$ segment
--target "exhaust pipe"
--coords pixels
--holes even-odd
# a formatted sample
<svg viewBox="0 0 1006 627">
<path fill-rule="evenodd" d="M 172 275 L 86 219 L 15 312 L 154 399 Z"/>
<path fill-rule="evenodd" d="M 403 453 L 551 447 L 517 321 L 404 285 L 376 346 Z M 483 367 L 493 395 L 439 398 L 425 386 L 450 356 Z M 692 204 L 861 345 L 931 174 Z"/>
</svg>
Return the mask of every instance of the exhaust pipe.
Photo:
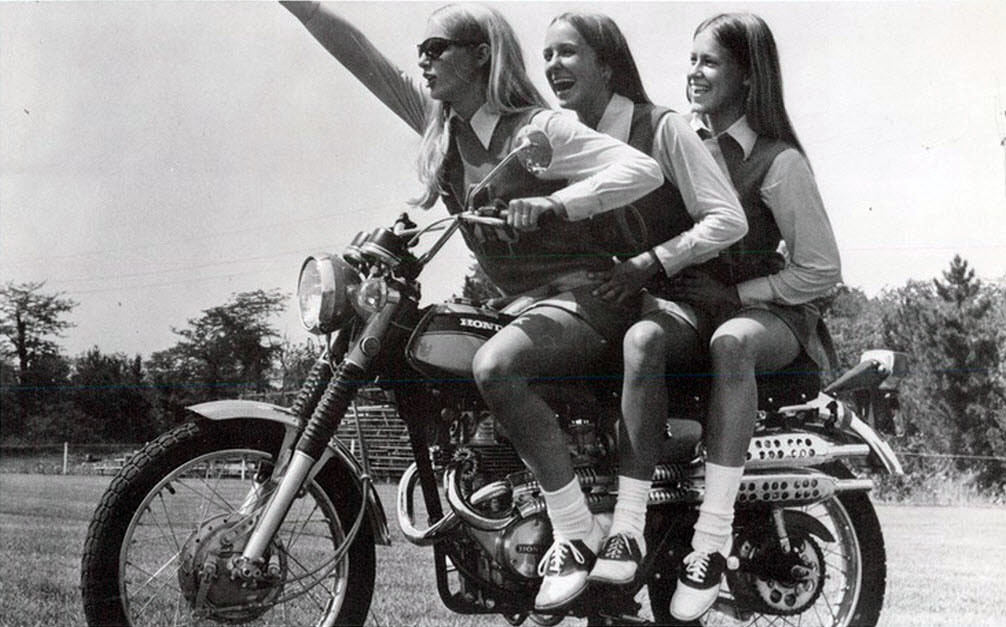
<svg viewBox="0 0 1006 627">
<path fill-rule="evenodd" d="M 453 511 L 449 511 L 438 521 L 425 530 L 421 530 L 414 525 L 414 506 L 413 495 L 418 479 L 418 467 L 414 462 L 407 469 L 400 480 L 397 493 L 397 510 L 398 524 L 407 540 L 419 546 L 428 546 L 443 540 L 461 521 Z"/>
</svg>

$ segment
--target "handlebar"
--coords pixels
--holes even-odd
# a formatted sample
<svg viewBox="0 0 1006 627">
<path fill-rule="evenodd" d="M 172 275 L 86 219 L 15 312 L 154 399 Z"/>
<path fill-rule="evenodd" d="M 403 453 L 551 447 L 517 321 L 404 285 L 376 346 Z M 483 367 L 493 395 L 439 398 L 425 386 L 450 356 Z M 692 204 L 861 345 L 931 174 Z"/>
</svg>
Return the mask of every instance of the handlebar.
<svg viewBox="0 0 1006 627">
<path fill-rule="evenodd" d="M 507 224 L 506 220 L 498 217 L 491 217 L 468 213 L 461 213 L 463 214 L 458 214 L 459 220 L 467 223 L 487 225 L 493 227 L 505 227 Z"/>
<path fill-rule="evenodd" d="M 507 204 L 502 201 L 498 200 L 492 205 L 480 207 L 469 212 L 464 212 L 456 215 L 460 221 L 475 224 L 481 224 L 493 227 L 504 227 L 508 226 L 507 218 L 508 214 Z M 539 227 L 544 226 L 553 221 L 557 220 L 561 220 L 554 212 L 548 211 L 540 216 L 538 222 Z"/>
</svg>

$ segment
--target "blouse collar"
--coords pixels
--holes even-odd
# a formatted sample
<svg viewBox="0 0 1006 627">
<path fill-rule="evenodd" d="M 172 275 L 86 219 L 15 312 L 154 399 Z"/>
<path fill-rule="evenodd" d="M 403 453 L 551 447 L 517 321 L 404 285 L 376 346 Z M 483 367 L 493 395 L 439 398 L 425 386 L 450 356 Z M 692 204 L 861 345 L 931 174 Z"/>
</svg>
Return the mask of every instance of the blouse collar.
<svg viewBox="0 0 1006 627">
<path fill-rule="evenodd" d="M 704 131 L 709 134 L 714 140 L 721 135 L 727 135 L 734 139 L 742 148 L 745 160 L 749 157 L 757 141 L 758 137 L 757 133 L 751 128 L 745 116 L 742 116 L 723 132 L 718 135 L 712 135 L 699 115 L 693 115 L 690 121 L 692 128 L 697 131 Z"/>
</svg>

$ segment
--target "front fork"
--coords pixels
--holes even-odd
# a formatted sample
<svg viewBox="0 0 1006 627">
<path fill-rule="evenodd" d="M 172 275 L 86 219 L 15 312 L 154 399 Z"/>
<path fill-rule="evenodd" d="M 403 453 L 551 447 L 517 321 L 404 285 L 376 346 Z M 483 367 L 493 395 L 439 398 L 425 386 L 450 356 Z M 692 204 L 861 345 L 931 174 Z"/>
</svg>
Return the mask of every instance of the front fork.
<svg viewBox="0 0 1006 627">
<path fill-rule="evenodd" d="M 238 572 L 247 577 L 258 571 L 258 566 L 264 563 L 264 556 L 273 538 L 289 511 L 295 499 L 309 479 L 328 461 L 328 444 L 336 432 L 358 389 L 365 381 L 365 376 L 373 360 L 382 348 L 382 342 L 398 309 L 399 298 L 389 298 L 389 302 L 370 319 L 357 341 L 339 365 L 321 396 L 299 438 L 287 468 L 264 508 L 239 558 Z M 363 494 L 369 489 L 370 476 L 365 453 L 364 455 Z M 360 524 L 355 524 L 343 545 L 349 547 Z M 398 295 L 393 291 L 389 291 L 389 297 Z M 357 523 L 362 519 L 362 510 Z"/>
</svg>

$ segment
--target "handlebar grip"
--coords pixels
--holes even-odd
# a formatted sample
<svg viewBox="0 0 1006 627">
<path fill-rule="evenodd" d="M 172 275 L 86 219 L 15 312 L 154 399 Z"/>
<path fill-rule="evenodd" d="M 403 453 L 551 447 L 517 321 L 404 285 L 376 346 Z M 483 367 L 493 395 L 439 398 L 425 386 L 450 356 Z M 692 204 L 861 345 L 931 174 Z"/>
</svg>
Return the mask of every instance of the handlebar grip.
<svg viewBox="0 0 1006 627">
<path fill-rule="evenodd" d="M 462 214 L 462 221 L 475 224 L 481 224 L 493 227 L 504 227 L 507 225 L 506 220 L 498 218 L 474 215 L 468 215 Z"/>
</svg>

